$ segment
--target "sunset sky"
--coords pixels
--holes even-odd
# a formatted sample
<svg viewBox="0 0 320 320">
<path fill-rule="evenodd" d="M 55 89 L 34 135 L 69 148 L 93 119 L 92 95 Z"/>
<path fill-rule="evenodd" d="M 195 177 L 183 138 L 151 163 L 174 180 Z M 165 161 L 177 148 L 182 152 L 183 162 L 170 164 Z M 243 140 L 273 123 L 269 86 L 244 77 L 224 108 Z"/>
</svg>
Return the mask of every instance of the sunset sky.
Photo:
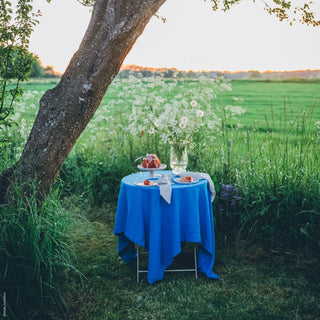
<svg viewBox="0 0 320 320">
<path fill-rule="evenodd" d="M 230 71 L 249 70 L 285 70 L 320 69 L 320 27 L 316 28 L 298 24 L 291 26 L 287 23 L 279 22 L 264 11 L 261 2 L 254 3 L 250 0 L 243 0 L 240 5 L 235 6 L 227 13 L 211 11 L 209 1 L 197 0 L 167 0 L 158 14 L 167 18 L 166 24 L 154 17 L 125 60 L 125 64 L 133 64 L 150 67 L 174 67 L 181 70 L 226 70 Z M 35 8 L 40 8 L 42 12 L 40 22 L 31 38 L 30 50 L 39 56 L 44 66 L 50 65 L 54 67 L 56 71 L 63 72 L 73 54 L 77 49 L 89 22 L 90 16 L 89 9 L 84 7 L 75 0 L 52 0 L 52 4 L 47 4 L 45 0 L 34 0 Z"/>
</svg>

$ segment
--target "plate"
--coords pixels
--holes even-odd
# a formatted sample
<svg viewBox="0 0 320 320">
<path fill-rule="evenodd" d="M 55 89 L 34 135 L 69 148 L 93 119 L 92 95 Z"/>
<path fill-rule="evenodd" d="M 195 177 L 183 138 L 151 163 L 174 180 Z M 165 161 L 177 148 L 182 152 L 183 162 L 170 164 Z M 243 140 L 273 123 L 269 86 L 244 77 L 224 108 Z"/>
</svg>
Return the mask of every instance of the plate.
<svg viewBox="0 0 320 320">
<path fill-rule="evenodd" d="M 139 165 L 138 166 L 139 170 L 144 171 L 151 171 L 164 170 L 166 168 L 166 164 L 161 164 L 159 168 L 144 168 L 141 164 Z"/>
<path fill-rule="evenodd" d="M 157 186 L 158 183 L 155 181 L 154 180 L 152 185 L 146 185 L 144 184 L 144 180 L 140 180 L 142 181 L 137 181 L 135 184 L 135 185 L 143 187 L 152 187 Z M 147 180 L 151 180 L 149 179 L 144 179 Z"/>
<path fill-rule="evenodd" d="M 175 178 L 174 181 L 175 182 L 179 184 L 191 184 L 196 183 L 200 180 L 196 178 L 193 178 L 193 181 L 189 182 L 183 181 L 180 180 L 183 178 Z"/>
</svg>

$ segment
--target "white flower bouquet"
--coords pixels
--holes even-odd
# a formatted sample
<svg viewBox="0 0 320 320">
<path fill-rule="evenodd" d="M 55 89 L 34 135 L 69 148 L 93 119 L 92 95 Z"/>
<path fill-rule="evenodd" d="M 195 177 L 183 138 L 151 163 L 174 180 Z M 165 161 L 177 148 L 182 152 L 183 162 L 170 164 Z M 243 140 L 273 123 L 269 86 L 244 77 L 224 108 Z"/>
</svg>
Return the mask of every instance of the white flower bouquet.
<svg viewBox="0 0 320 320">
<path fill-rule="evenodd" d="M 194 81 L 186 80 L 188 85 L 179 86 L 179 80 L 165 80 L 157 78 L 154 80 L 148 80 L 148 89 L 153 88 L 152 93 L 145 94 L 142 99 L 141 96 L 133 103 L 132 112 L 129 117 L 129 124 L 128 129 L 132 135 L 138 135 L 142 136 L 146 134 L 152 135 L 157 134 L 163 143 L 187 143 L 192 148 L 196 135 L 206 131 L 207 138 L 213 130 L 218 131 L 221 126 L 221 118 L 216 115 L 217 108 L 214 102 L 219 92 L 228 89 L 227 83 L 208 78 Z"/>
</svg>

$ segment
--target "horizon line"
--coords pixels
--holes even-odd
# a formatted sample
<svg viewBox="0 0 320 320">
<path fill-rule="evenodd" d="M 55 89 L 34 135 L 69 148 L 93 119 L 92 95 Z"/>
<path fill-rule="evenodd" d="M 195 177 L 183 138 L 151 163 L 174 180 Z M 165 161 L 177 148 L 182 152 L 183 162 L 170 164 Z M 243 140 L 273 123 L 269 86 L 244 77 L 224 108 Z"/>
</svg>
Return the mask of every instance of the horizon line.
<svg viewBox="0 0 320 320">
<path fill-rule="evenodd" d="M 270 73 L 291 72 L 293 72 L 320 71 L 320 67 L 316 69 L 309 69 L 311 68 L 303 69 L 281 70 L 275 70 L 267 69 L 262 71 L 258 69 L 238 70 L 233 71 L 229 70 L 219 70 L 209 69 L 211 70 L 205 69 L 200 69 L 196 70 L 192 69 L 187 70 L 179 69 L 175 67 L 156 67 L 144 66 L 132 64 L 123 64 L 120 69 L 121 70 L 130 70 L 130 68 L 134 68 L 148 70 L 152 71 L 161 70 L 172 70 L 184 72 L 210 72 L 233 73 L 249 72 Z"/>
</svg>

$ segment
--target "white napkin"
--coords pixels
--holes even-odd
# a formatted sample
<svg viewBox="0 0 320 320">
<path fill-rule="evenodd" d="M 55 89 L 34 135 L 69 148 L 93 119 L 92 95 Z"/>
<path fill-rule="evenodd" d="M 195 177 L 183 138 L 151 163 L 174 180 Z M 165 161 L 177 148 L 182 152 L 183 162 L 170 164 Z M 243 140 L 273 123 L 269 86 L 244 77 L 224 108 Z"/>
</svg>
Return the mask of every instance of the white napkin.
<svg viewBox="0 0 320 320">
<path fill-rule="evenodd" d="M 171 181 L 173 178 L 174 177 L 170 174 L 163 174 L 159 177 L 158 182 L 159 187 L 160 191 L 160 194 L 167 203 L 170 204 L 171 202 L 171 193 L 172 195 Z"/>
<path fill-rule="evenodd" d="M 208 181 L 210 193 L 211 193 L 211 200 L 213 203 L 216 194 L 213 181 L 212 180 L 208 173 L 190 172 L 183 172 L 177 175 L 178 176 L 182 178 L 182 177 L 191 176 L 192 178 L 199 179 L 205 179 Z"/>
</svg>

